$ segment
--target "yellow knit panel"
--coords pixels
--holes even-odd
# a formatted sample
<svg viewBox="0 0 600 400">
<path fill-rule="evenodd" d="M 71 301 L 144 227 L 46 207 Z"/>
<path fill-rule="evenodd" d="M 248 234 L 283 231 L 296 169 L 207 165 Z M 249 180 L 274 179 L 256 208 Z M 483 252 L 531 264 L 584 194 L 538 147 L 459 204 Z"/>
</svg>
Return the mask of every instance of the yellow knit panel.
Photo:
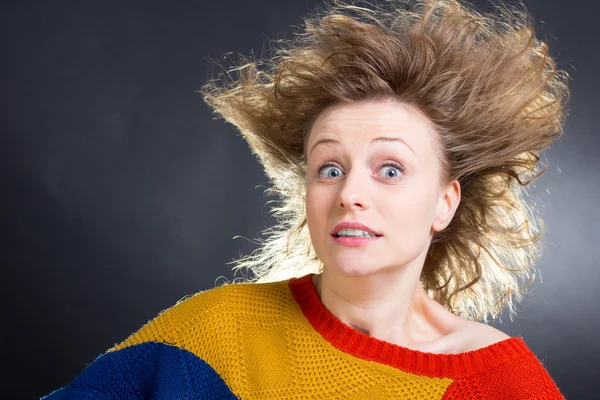
<svg viewBox="0 0 600 400">
<path fill-rule="evenodd" d="M 209 364 L 224 380 L 235 395 L 243 399 L 337 399 L 441 399 L 452 380 L 420 376 L 378 363 L 364 360 L 338 350 L 313 329 L 294 300 L 285 281 L 262 284 L 235 284 L 212 289 L 195 295 L 166 310 L 112 350 L 149 341 L 170 343 L 191 352 Z"/>
</svg>

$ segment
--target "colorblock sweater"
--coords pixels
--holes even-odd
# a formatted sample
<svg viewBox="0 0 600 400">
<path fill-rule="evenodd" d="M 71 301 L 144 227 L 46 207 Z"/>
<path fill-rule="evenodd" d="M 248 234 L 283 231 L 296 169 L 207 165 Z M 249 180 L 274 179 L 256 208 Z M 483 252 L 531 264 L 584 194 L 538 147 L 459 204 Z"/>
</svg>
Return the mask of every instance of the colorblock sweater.
<svg viewBox="0 0 600 400">
<path fill-rule="evenodd" d="M 231 284 L 213 288 L 187 297 L 160 313 L 121 343 L 101 354 L 67 385 L 43 397 L 48 400 L 75 399 L 456 399 L 565 399 L 544 367 L 520 337 L 512 337 L 477 350 L 456 354 L 440 354 L 417 351 L 374 338 L 348 326 L 334 316 L 322 303 L 309 275 L 278 282 Z"/>
</svg>

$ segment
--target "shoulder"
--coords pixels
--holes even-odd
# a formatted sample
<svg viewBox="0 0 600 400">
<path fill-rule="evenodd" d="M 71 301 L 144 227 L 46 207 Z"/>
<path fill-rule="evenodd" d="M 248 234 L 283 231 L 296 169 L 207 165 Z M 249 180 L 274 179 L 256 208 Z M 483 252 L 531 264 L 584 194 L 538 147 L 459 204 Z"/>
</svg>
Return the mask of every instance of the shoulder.
<svg viewBox="0 0 600 400">
<path fill-rule="evenodd" d="M 457 398 L 461 398 L 461 390 L 466 390 L 465 385 L 479 388 L 482 398 L 493 399 L 507 398 L 507 394 L 510 393 L 510 398 L 521 399 L 540 398 L 556 400 L 564 399 L 556 383 L 536 356 L 522 340 L 517 340 L 498 329 L 483 323 L 465 320 L 459 332 L 461 336 L 460 342 L 462 347 L 459 353 L 481 350 L 487 347 L 511 339 L 515 340 L 508 345 L 499 347 L 493 352 L 495 357 L 500 357 L 503 362 L 497 362 L 495 366 L 457 382 L 452 391 L 456 391 Z M 482 353 L 478 351 L 477 353 L 486 357 L 491 356 L 491 352 Z"/>
<path fill-rule="evenodd" d="M 504 362 L 499 362 L 493 367 L 470 377 L 470 381 L 481 390 L 483 398 L 494 399 L 506 398 L 510 393 L 510 398 L 521 399 L 533 399 L 564 400 L 564 397 L 556 383 L 548 371 L 533 352 L 529 349 L 523 340 L 512 344 L 510 351 L 500 350 L 502 355 Z M 497 338 L 503 338 L 500 334 Z"/>
<path fill-rule="evenodd" d="M 466 393 L 471 399 L 475 394 L 477 398 L 494 399 L 531 399 L 564 400 L 564 397 L 556 383 L 535 355 L 526 350 L 519 354 L 513 352 L 505 355 L 505 361 L 496 363 L 496 365 L 474 374 L 463 377 L 454 381 L 445 395 L 449 398 L 465 398 Z"/>
<path fill-rule="evenodd" d="M 241 304 L 257 304 L 256 309 L 265 309 L 267 289 L 259 284 L 238 284 L 223 285 L 186 296 L 154 317 L 126 339 L 100 355 L 78 375 L 73 382 L 57 393 L 56 397 L 65 398 L 72 394 L 79 394 L 78 398 L 97 398 L 100 393 L 112 398 L 141 398 L 143 394 L 150 398 L 195 398 L 208 396 L 212 398 L 234 398 L 228 383 L 236 381 L 238 369 L 228 367 L 239 358 L 240 321 L 238 317 L 244 310 Z M 189 374 L 190 370 L 195 373 L 192 380 Z M 253 318 L 251 311 L 247 317 Z"/>
<path fill-rule="evenodd" d="M 213 288 L 187 297 L 181 300 L 170 309 L 166 311 L 172 320 L 174 325 L 179 327 L 189 325 L 195 321 L 201 321 L 206 322 L 210 319 L 215 319 L 214 323 L 218 323 L 218 319 L 225 322 L 229 318 L 252 318 L 263 312 L 268 306 L 277 306 L 286 296 L 286 281 L 258 283 L 232 283 Z"/>
</svg>

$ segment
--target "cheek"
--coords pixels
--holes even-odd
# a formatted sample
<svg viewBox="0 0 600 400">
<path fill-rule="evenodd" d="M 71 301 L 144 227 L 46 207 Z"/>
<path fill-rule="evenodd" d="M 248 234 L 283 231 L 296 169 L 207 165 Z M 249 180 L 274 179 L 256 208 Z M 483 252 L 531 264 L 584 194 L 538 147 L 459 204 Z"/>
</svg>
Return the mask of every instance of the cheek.
<svg viewBox="0 0 600 400">
<path fill-rule="evenodd" d="M 395 237 L 408 243 L 415 242 L 420 243 L 428 237 L 433 219 L 433 215 L 435 211 L 434 195 L 425 191 L 420 191 L 418 195 L 384 196 L 380 199 L 384 200 L 378 207 L 381 211 L 384 221 L 388 221 L 389 226 Z"/>
<path fill-rule="evenodd" d="M 308 226 L 311 236 L 319 230 L 320 226 L 323 222 L 323 218 L 322 216 L 324 213 L 323 207 L 324 207 L 322 200 L 323 199 L 319 200 L 318 195 L 313 191 L 307 189 L 306 196 L 306 205 L 305 203 Z"/>
<path fill-rule="evenodd" d="M 323 256 L 323 243 L 327 238 L 323 236 L 326 235 L 327 221 L 327 216 L 324 207 L 323 201 L 313 194 L 312 195 L 307 192 L 306 197 L 306 211 L 308 231 L 311 243 L 317 257 L 322 258 Z"/>
<path fill-rule="evenodd" d="M 308 186 L 306 192 L 306 210 L 307 214 L 314 215 L 321 215 L 326 213 L 330 203 L 331 191 L 326 190 L 322 187 L 314 187 Z"/>
<path fill-rule="evenodd" d="M 305 208 L 307 219 L 308 227 L 311 239 L 315 243 L 320 243 L 325 240 L 328 232 L 332 206 L 334 199 L 332 191 L 318 189 L 327 189 L 325 188 L 318 188 L 315 190 L 308 189 L 306 192 L 306 199 Z"/>
</svg>

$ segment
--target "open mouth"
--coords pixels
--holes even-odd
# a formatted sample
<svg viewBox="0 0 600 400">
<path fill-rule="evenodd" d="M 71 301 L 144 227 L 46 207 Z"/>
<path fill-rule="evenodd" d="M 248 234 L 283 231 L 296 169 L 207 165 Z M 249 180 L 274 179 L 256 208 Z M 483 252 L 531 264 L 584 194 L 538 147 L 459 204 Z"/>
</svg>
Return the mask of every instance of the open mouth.
<svg viewBox="0 0 600 400">
<path fill-rule="evenodd" d="M 332 234 L 331 236 L 338 238 L 363 238 L 367 239 L 370 238 L 374 238 L 383 236 L 384 235 L 371 234 L 373 235 L 364 236 L 366 235 L 354 236 L 344 235 Z"/>
</svg>

